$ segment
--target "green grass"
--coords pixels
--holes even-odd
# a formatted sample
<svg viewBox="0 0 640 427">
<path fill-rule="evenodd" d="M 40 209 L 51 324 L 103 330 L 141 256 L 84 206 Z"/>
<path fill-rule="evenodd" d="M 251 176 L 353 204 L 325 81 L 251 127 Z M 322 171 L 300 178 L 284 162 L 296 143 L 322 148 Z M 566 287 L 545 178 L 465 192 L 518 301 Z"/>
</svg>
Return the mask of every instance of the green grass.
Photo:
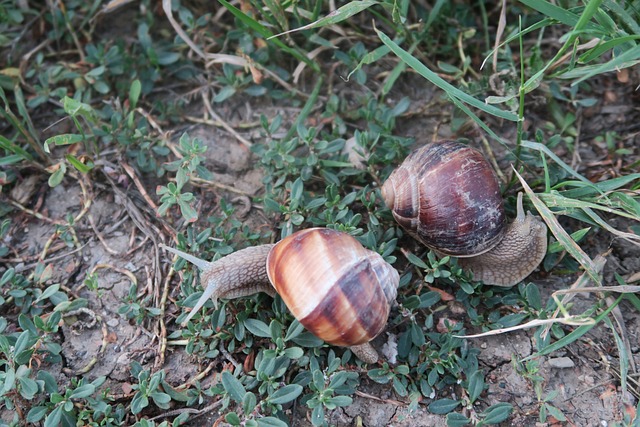
<svg viewBox="0 0 640 427">
<path fill-rule="evenodd" d="M 489 2 L 437 2 L 425 9 L 423 2 L 353 1 L 330 14 L 328 2 L 304 0 L 198 4 L 163 1 L 165 12 L 173 5 L 169 21 L 155 3 L 145 0 L 116 9 L 112 3 L 72 1 L 20 8 L 14 1 L 0 1 L 0 254 L 3 260 L 0 301 L 0 410 L 13 411 L 7 425 L 181 425 L 191 416 L 180 409 L 212 406 L 229 425 L 277 426 L 289 423 L 291 402 L 317 425 L 327 425 L 329 410 L 352 404 L 358 385 L 377 382 L 413 411 L 420 407 L 446 417 L 448 425 L 489 425 L 504 422 L 516 410 L 510 402 L 489 406 L 483 396 L 487 383 L 474 342 L 457 336 L 523 325 L 532 320 L 559 320 L 536 328 L 536 355 L 516 363 L 517 370 L 531 385 L 539 406 L 538 421 L 564 417 L 538 374 L 539 357 L 568 346 L 593 328 L 607 326 L 615 345 L 621 388 L 632 389 L 632 361 L 620 308 L 640 312 L 637 290 L 617 272 L 617 283 L 602 283 L 602 260 L 586 243 L 597 233 L 640 245 L 640 162 L 625 136 L 612 131 L 590 137 L 580 134 L 580 116 L 601 101 L 603 81 L 616 85 L 615 70 L 631 69 L 640 59 L 640 2 L 524 0 L 501 10 Z M 397 337 L 397 362 L 366 367 L 347 350 L 330 347 L 302 328 L 279 299 L 261 295 L 209 305 L 185 327 L 178 326 L 201 293 L 196 271 L 179 259 L 155 284 L 158 293 L 146 293 L 145 282 L 121 265 L 100 266 L 125 274 L 131 283 L 117 310 L 122 320 L 154 332 L 158 343 L 158 364 L 133 362 L 128 366 L 130 393 L 117 394 L 104 376 L 91 380 L 92 363 L 65 379 L 51 375 L 47 368 L 62 363 L 61 324 L 80 310 L 93 307 L 102 296 L 97 266 L 81 265 L 82 285 L 66 283 L 63 264 L 56 263 L 55 251 L 80 251 L 99 231 L 91 231 L 89 208 L 104 192 L 124 201 L 139 233 L 150 238 L 141 250 L 154 254 L 158 237 L 206 259 L 215 259 L 247 246 L 278 240 L 301 228 L 320 226 L 346 231 L 394 265 L 401 272 L 401 287 L 387 329 Z M 481 142 L 489 160 L 515 166 L 500 171 L 508 211 L 512 212 L 517 191 L 527 192 L 529 209 L 538 213 L 550 227 L 551 245 L 542 267 L 550 277 L 584 273 L 569 291 L 544 301 L 535 278 L 512 289 L 494 288 L 472 281 L 452 257 L 440 259 L 404 234 L 382 203 L 378 188 L 416 143 L 425 143 L 433 130 L 425 128 L 417 142 L 407 136 L 407 124 L 432 114 L 419 111 L 430 102 L 457 137 Z M 250 200 L 265 226 L 257 229 L 242 221 L 232 200 L 238 193 L 215 181 L 201 141 L 183 130 L 188 119 L 233 131 L 250 149 L 263 175 L 263 186 Z M 30 175 L 40 175 L 50 186 L 79 186 L 81 196 L 74 214 L 51 218 L 32 199 L 18 203 L 14 191 Z M 208 384 L 199 376 L 183 384 L 168 383 L 164 356 L 169 351 L 190 353 L 202 366 L 247 360 L 247 370 L 233 364 Z M 570 161 L 578 142 L 608 147 L 608 155 L 626 166 L 617 176 L 593 180 L 604 167 L 576 170 Z M 246 104 L 275 107 L 264 111 L 295 109 L 295 115 L 263 113 L 252 123 L 235 124 L 192 108 L 204 99 L 216 114 Z M 25 223 L 51 226 L 37 256 L 23 252 L 18 231 Z M 572 314 L 571 291 L 603 286 L 588 311 Z M 448 305 L 441 298 L 450 294 L 465 310 L 464 320 L 435 328 Z M 433 86 L 436 100 L 419 100 L 407 86 Z M 111 18 L 127 21 L 124 39 L 109 34 Z M 562 322 L 570 315 L 592 321 L 575 328 Z M 214 205 L 203 186 L 223 195 Z M 135 198 L 119 188 L 131 180 Z M 502 14 L 506 22 L 502 33 L 495 26 Z M 541 97 L 547 101 L 543 112 L 535 103 Z M 24 257 L 26 269 L 15 268 Z M 633 425 L 630 418 L 615 425 Z"/>
</svg>

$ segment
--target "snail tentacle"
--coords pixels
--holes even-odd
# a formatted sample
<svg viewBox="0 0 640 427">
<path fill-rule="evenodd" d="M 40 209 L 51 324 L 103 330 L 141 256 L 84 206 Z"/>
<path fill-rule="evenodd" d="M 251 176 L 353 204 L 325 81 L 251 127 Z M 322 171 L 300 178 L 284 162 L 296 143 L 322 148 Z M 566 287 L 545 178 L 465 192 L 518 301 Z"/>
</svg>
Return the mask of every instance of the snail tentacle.
<svg viewBox="0 0 640 427">
<path fill-rule="evenodd" d="M 252 295 L 259 292 L 264 292 L 274 296 L 275 292 L 268 279 L 266 269 L 266 263 L 267 255 L 274 245 L 268 244 L 245 248 L 228 255 L 214 262 L 207 262 L 175 249 L 164 246 L 164 248 L 186 259 L 191 262 L 202 270 L 202 281 L 206 286 L 203 293 L 183 323 L 186 324 L 204 305 L 210 297 L 213 301 L 214 305 L 217 309 L 217 299 L 222 298 L 232 299 Z"/>
<path fill-rule="evenodd" d="M 164 249 L 172 253 L 181 257 L 195 265 L 202 270 L 206 269 L 211 263 L 196 257 L 190 254 L 174 248 L 165 245 L 160 242 L 159 247 Z"/>
<path fill-rule="evenodd" d="M 523 193 L 519 192 L 517 196 L 517 204 L 516 206 L 517 214 L 515 219 L 514 222 L 522 222 L 524 221 L 526 217 L 525 212 L 523 206 Z"/>
<path fill-rule="evenodd" d="M 522 193 L 519 193 L 516 219 L 508 225 L 503 239 L 492 249 L 478 256 L 469 258 L 460 258 L 459 262 L 461 266 L 471 271 L 475 280 L 479 280 L 492 285 L 508 287 L 513 286 L 526 278 L 541 262 L 546 254 L 547 246 L 547 228 L 543 221 L 528 212 L 525 215 L 522 205 Z"/>
</svg>

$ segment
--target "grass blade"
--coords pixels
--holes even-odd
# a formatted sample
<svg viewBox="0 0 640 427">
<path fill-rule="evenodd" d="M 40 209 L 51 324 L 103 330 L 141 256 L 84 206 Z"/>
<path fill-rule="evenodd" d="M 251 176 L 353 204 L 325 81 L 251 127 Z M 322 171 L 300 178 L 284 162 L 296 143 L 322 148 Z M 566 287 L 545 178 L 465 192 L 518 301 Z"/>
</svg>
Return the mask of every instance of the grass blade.
<svg viewBox="0 0 640 427">
<path fill-rule="evenodd" d="M 636 215 L 600 204 L 587 201 L 579 200 L 565 197 L 557 193 L 548 193 L 544 194 L 540 194 L 539 197 L 547 207 L 553 207 L 573 209 L 577 209 L 588 210 L 595 209 L 616 215 L 636 220 L 639 218 Z"/>
<path fill-rule="evenodd" d="M 458 98 L 451 97 L 452 102 L 466 114 L 479 126 L 489 135 L 504 146 L 508 148 L 507 142 L 499 136 L 487 125 L 470 109 L 462 102 Z"/>
<path fill-rule="evenodd" d="M 552 25 L 554 21 L 551 19 L 543 19 L 543 20 L 532 25 L 520 31 L 517 31 L 511 35 L 490 51 L 489 52 L 484 59 L 479 69 L 483 69 L 485 64 L 495 53 L 499 49 L 515 40 L 519 39 L 520 37 L 532 32 L 546 27 Z"/>
<path fill-rule="evenodd" d="M 616 71 L 623 68 L 627 68 L 636 65 L 640 57 L 640 45 L 626 51 L 615 58 L 605 63 L 590 69 L 586 74 L 584 68 L 575 69 L 570 72 L 565 73 L 560 77 L 565 78 L 574 78 L 578 74 L 584 74 L 580 78 L 572 83 L 572 87 L 585 80 L 597 75 L 612 71 Z"/>
<path fill-rule="evenodd" d="M 607 316 L 619 303 L 623 297 L 621 296 L 616 299 L 614 303 L 612 304 L 594 319 L 594 323 L 580 326 L 562 338 L 539 351 L 521 360 L 521 363 L 538 357 L 547 355 L 572 343 L 584 335 Z"/>
<path fill-rule="evenodd" d="M 606 52 L 621 44 L 633 42 L 640 39 L 640 35 L 631 35 L 629 36 L 619 37 L 599 44 L 599 45 L 589 50 L 583 54 L 577 60 L 582 63 L 586 63 L 598 58 L 602 56 Z"/>
<path fill-rule="evenodd" d="M 292 138 L 294 133 L 297 131 L 298 126 L 304 122 L 312 110 L 315 105 L 321 89 L 323 81 L 323 77 L 319 77 L 315 87 L 313 91 L 309 97 L 303 108 L 298 115 L 295 124 L 290 128 L 285 137 L 285 140 L 288 140 Z"/>
<path fill-rule="evenodd" d="M 293 29 L 268 37 L 267 40 L 269 40 L 287 34 L 299 31 L 317 28 L 338 23 L 347 19 L 374 5 L 378 4 L 378 1 L 368 0 L 362 0 L 358 1 L 353 1 L 331 12 L 324 17 L 319 19 L 316 21 L 301 27 Z"/>
<path fill-rule="evenodd" d="M 628 26 L 632 33 L 640 34 L 640 25 L 622 6 L 618 5 L 615 1 L 609 0 L 605 0 L 604 5 L 607 8 L 614 14 L 618 16 L 621 20 L 623 22 Z M 629 2 L 630 10 L 635 7 Z M 633 12 L 637 14 L 637 10 Z"/>
<path fill-rule="evenodd" d="M 520 0 L 520 2 L 548 17 L 566 25 L 577 28 L 581 21 L 582 17 L 560 7 L 543 0 Z M 586 21 L 583 26 L 590 31 L 604 32 L 604 28 L 594 24 L 589 21 L 597 9 L 601 1 L 598 1 L 598 6 L 595 7 L 593 13 L 589 12 L 591 16 L 585 19 Z M 597 2 L 589 2 L 593 4 Z"/>
<path fill-rule="evenodd" d="M 4 136 L 0 135 L 0 147 L 19 156 L 25 160 L 32 161 L 33 157 L 28 152 L 12 142 Z"/>
<path fill-rule="evenodd" d="M 547 147 L 543 144 L 531 141 L 523 140 L 521 143 L 522 147 L 533 149 L 545 154 L 550 158 L 563 169 L 568 173 L 576 178 L 581 181 L 587 184 L 592 184 L 588 179 L 578 173 L 572 168 L 564 162 L 554 153 Z"/>
<path fill-rule="evenodd" d="M 587 5 L 578 19 L 564 44 L 558 51 L 554 57 L 541 69 L 531 77 L 527 81 L 524 86 L 525 92 L 529 92 L 537 87 L 546 71 L 571 48 L 578 37 L 586 29 L 595 32 L 603 33 L 602 28 L 593 26 L 590 21 L 597 11 L 603 0 L 591 0 Z M 535 9 L 542 8 L 547 14 L 555 19 L 559 18 L 563 19 L 567 19 L 567 13 L 562 9 L 547 2 L 540 0 L 521 0 L 522 2 Z M 573 25 L 568 23 L 566 25 Z"/>
<path fill-rule="evenodd" d="M 607 192 L 613 191 L 627 185 L 632 181 L 640 179 L 640 173 L 635 173 L 596 183 L 587 182 L 587 183 L 572 181 L 565 181 L 553 187 L 554 190 L 557 190 L 563 186 L 568 186 L 577 187 L 568 190 L 560 191 L 563 196 L 569 198 L 582 198 L 592 196 L 603 195 Z"/>
<path fill-rule="evenodd" d="M 527 183 L 518 172 L 514 170 L 516 175 L 519 179 L 525 191 L 534 205 L 554 236 L 571 256 L 583 267 L 591 279 L 596 283 L 602 287 L 602 283 L 597 268 L 591 259 L 571 238 L 571 237 L 558 222 L 554 215 L 544 203 L 533 192 Z"/>
<path fill-rule="evenodd" d="M 236 17 L 250 28 L 268 40 L 273 36 L 273 33 L 259 23 L 225 0 L 217 0 Z M 314 61 L 310 60 L 307 56 L 283 43 L 283 42 L 276 38 L 277 39 L 270 40 L 281 49 L 297 59 L 306 63 L 316 72 L 320 73 L 320 68 Z"/>
<path fill-rule="evenodd" d="M 502 110 L 492 105 L 485 104 L 484 102 L 475 98 L 450 84 L 436 74 L 410 54 L 399 46 L 385 34 L 376 28 L 375 30 L 381 41 L 394 53 L 409 66 L 432 83 L 444 91 L 452 98 L 456 98 L 461 101 L 494 116 L 502 118 L 514 122 L 518 120 L 518 116 L 512 112 Z"/>
</svg>

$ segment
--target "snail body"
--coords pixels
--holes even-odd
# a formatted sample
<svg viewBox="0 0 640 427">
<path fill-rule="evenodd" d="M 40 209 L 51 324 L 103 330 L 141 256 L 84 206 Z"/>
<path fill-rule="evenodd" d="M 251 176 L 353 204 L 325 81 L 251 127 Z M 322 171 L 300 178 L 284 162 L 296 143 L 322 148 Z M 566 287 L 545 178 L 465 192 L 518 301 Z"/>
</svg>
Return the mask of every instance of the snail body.
<svg viewBox="0 0 640 427">
<path fill-rule="evenodd" d="M 454 141 L 444 141 L 426 145 L 412 152 L 390 176 L 381 189 L 383 199 L 398 223 L 421 243 L 439 253 L 459 257 L 461 266 L 471 271 L 475 279 L 489 284 L 501 286 L 513 286 L 530 274 L 543 259 L 547 249 L 546 228 L 543 222 L 523 209 L 521 193 L 518 197 L 517 216 L 513 222 L 507 223 L 498 179 L 486 159 L 475 149 Z"/>
<path fill-rule="evenodd" d="M 356 356 L 369 364 L 378 361 L 378 355 L 369 342 L 384 329 L 389 315 L 390 307 L 396 296 L 399 279 L 398 273 L 378 254 L 365 248 L 352 236 L 335 230 L 319 228 L 313 228 L 296 232 L 277 243 L 246 248 L 211 263 L 199 259 L 175 249 L 164 246 L 168 250 L 192 262 L 202 270 L 202 280 L 206 285 L 205 291 L 187 318 L 185 323 L 211 298 L 216 302 L 218 298 L 235 298 L 263 292 L 273 295 L 277 292 L 295 317 L 307 329 L 323 340 L 333 345 L 350 347 Z"/>
</svg>

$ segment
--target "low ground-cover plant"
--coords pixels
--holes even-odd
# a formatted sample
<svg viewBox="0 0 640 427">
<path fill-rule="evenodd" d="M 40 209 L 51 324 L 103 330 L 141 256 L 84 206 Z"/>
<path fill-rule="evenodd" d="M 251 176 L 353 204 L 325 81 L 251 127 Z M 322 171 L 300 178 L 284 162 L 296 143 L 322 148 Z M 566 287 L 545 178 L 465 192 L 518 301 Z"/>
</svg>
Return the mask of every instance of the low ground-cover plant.
<svg viewBox="0 0 640 427">
<path fill-rule="evenodd" d="M 637 245 L 639 216 L 637 159 L 626 163 L 616 178 L 601 179 L 587 171 L 579 172 L 555 150 L 579 151 L 581 113 L 599 103 L 598 82 L 616 69 L 624 73 L 640 59 L 637 4 L 600 1 L 568 2 L 562 6 L 539 0 L 529 0 L 495 9 L 485 2 L 352 1 L 330 14 L 327 2 L 243 2 L 239 5 L 220 0 L 215 14 L 196 5 L 163 1 L 164 13 L 147 0 L 124 9 L 131 22 L 131 37 L 116 41 L 103 37 L 102 20 L 117 12 L 118 2 L 69 2 L 44 6 L 0 1 L 0 46 L 6 59 L 0 61 L 0 218 L 0 257 L 14 263 L 26 256 L 16 243 L 23 218 L 51 223 L 54 228 L 33 265 L 3 267 L 0 300 L 0 395 L 7 425 L 181 425 L 191 416 L 179 409 L 214 402 L 212 409 L 231 425 L 286 426 L 294 402 L 308 412 L 313 425 L 329 424 L 331 410 L 352 404 L 356 391 L 364 382 L 383 384 L 412 411 L 421 406 L 435 414 L 447 414 L 447 425 L 490 425 L 505 421 L 515 409 L 510 402 L 490 406 L 482 399 L 487 385 L 474 343 L 461 337 L 473 330 L 490 332 L 536 320 L 593 319 L 569 330 L 560 322 L 537 327 L 535 357 L 569 345 L 598 324 L 610 324 L 618 355 L 622 388 L 629 388 L 630 351 L 609 317 L 622 300 L 631 310 L 640 311 L 637 291 L 618 274 L 616 285 L 601 289 L 618 298 L 602 298 L 581 316 L 569 316 L 570 297 L 565 294 L 544 302 L 538 285 L 527 282 L 506 291 L 479 284 L 450 257 L 441 257 L 418 246 L 401 231 L 382 202 L 378 188 L 415 143 L 402 126 L 424 115 L 420 108 L 454 106 L 453 113 L 441 113 L 455 133 L 491 139 L 523 178 L 507 169 L 500 171 L 508 210 L 513 210 L 516 189 L 528 192 L 528 207 L 543 216 L 554 235 L 542 268 L 551 275 L 584 272 L 601 285 L 599 265 L 579 247 L 597 228 Z M 62 362 L 60 324 L 93 304 L 89 296 L 99 294 L 99 277 L 88 273 L 83 283 L 90 292 L 82 297 L 59 279 L 61 266 L 47 260 L 54 241 L 71 250 L 81 250 L 89 228 L 87 213 L 97 189 L 115 192 L 129 178 L 157 188 L 153 215 L 136 218 L 166 226 L 180 248 L 216 259 L 242 247 L 279 239 L 302 227 L 323 226 L 348 232 L 401 270 L 399 295 L 388 324 L 390 359 L 377 366 L 365 366 L 345 350 L 330 347 L 303 329 L 279 299 L 261 295 L 209 306 L 184 327 L 171 323 L 163 302 L 143 293 L 133 279 L 119 309 L 121 317 L 149 330 L 164 330 L 161 339 L 203 361 L 242 360 L 223 369 L 215 383 L 168 384 L 163 367 L 131 363 L 129 393 L 114 393 L 103 376 L 91 381 L 82 373 L 54 376 L 47 370 Z M 201 100 L 214 111 L 253 101 L 276 106 L 281 112 L 257 114 L 252 152 L 263 174 L 264 189 L 249 201 L 264 213 L 265 228 L 254 229 L 239 219 L 230 197 L 219 199 L 216 212 L 208 214 L 198 185 L 214 182 L 205 162 L 206 148 L 183 127 L 193 100 Z M 51 187 L 71 182 L 83 187 L 79 212 L 51 219 L 28 196 L 23 202 L 14 192 L 29 174 L 41 174 Z M 554 392 L 543 390 L 536 359 L 515 362 L 518 372 L 531 383 L 539 408 L 539 422 L 566 416 L 554 403 Z M 198 300 L 200 287 L 195 272 L 178 259 L 173 267 L 182 274 L 176 304 L 180 310 Z M 616 160 L 635 155 L 623 135 L 610 129 L 595 137 Z M 408 90 L 399 96 L 405 78 L 413 84 L 423 78 L 439 89 L 435 104 L 425 103 Z M 550 114 L 525 127 L 528 118 L 540 115 L 533 99 L 545 96 Z M 450 300 L 464 308 L 464 319 L 446 314 Z M 222 126 L 222 119 L 208 113 L 199 122 Z M 613 228 L 611 218 L 630 221 L 629 229 Z M 23 41 L 37 42 L 33 51 L 22 51 Z M 67 125 L 64 131 L 44 129 L 59 122 Z M 431 130 L 418 136 L 421 143 L 430 138 Z M 558 216 L 576 221 L 560 226 Z M 488 24 L 503 17 L 505 27 Z M 177 144 L 168 135 L 177 126 Z M 560 40 L 560 46 L 546 44 L 548 39 Z M 163 411 L 167 420 L 151 418 Z M 293 120 L 285 111 L 296 107 Z"/>
</svg>

